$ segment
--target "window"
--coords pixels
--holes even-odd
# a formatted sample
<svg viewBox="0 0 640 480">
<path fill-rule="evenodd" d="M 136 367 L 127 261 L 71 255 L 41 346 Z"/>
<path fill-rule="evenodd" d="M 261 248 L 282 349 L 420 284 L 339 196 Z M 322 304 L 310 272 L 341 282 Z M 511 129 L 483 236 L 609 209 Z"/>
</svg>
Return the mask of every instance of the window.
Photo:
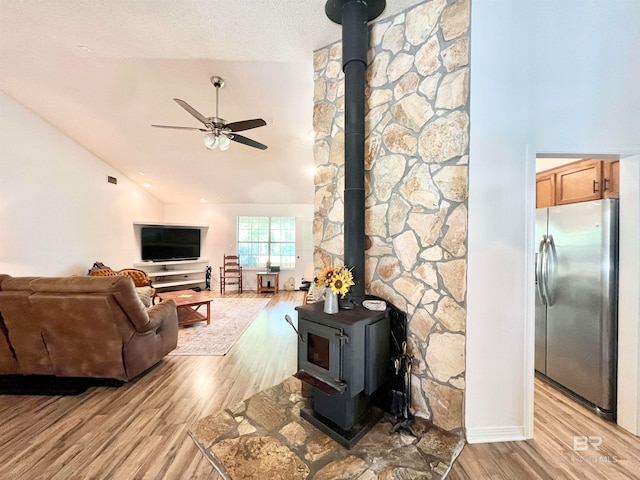
<svg viewBox="0 0 640 480">
<path fill-rule="evenodd" d="M 237 221 L 238 254 L 242 265 L 246 267 L 265 268 L 268 261 L 272 265 L 284 268 L 295 268 L 295 217 L 250 217 L 240 216 Z"/>
</svg>

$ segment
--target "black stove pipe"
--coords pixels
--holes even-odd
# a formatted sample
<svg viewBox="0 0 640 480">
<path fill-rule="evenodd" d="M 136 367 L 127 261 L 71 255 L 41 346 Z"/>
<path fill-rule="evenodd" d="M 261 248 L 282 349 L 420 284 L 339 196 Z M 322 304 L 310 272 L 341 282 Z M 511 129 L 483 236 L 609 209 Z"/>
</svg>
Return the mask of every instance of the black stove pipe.
<svg viewBox="0 0 640 480">
<path fill-rule="evenodd" d="M 350 289 L 352 302 L 359 306 L 365 298 L 365 199 L 364 180 L 365 78 L 367 63 L 368 35 L 367 23 L 381 14 L 386 5 L 386 0 L 328 0 L 325 6 L 325 12 L 332 21 L 342 24 L 342 52 L 345 87 L 345 187 L 344 220 L 344 264 L 353 269 L 354 286 Z"/>
</svg>

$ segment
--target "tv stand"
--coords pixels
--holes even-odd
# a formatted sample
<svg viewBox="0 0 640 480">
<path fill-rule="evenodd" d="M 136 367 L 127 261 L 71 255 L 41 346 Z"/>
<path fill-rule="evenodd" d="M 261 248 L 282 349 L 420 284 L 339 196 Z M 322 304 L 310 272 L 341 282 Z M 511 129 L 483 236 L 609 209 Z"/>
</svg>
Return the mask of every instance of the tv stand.
<svg viewBox="0 0 640 480">
<path fill-rule="evenodd" d="M 159 261 L 145 261 L 133 263 L 135 267 L 145 271 L 149 277 L 151 277 L 154 288 L 161 291 L 177 290 L 199 286 L 203 289 L 206 278 L 206 269 L 210 260 L 203 258 L 191 260 Z"/>
<path fill-rule="evenodd" d="M 141 263 L 148 264 L 148 263 L 165 265 L 169 263 L 170 262 L 179 262 L 192 261 L 196 261 L 199 259 L 195 257 L 191 258 L 182 258 L 174 260 L 169 261 L 165 260 L 150 260 L 146 262 L 138 262 Z"/>
</svg>

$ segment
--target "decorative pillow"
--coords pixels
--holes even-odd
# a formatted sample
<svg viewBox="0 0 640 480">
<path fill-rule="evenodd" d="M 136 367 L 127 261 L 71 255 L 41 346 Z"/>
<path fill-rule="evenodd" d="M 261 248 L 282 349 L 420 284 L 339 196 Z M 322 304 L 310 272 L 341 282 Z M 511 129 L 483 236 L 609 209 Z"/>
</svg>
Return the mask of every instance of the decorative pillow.
<svg viewBox="0 0 640 480">
<path fill-rule="evenodd" d="M 117 274 L 118 273 L 109 268 L 105 268 L 103 269 L 93 269 L 89 271 L 89 275 L 92 276 L 116 276 Z"/>
<path fill-rule="evenodd" d="M 149 308 L 151 305 L 151 287 L 146 286 L 148 287 L 136 287 L 136 290 L 138 297 L 142 303 L 145 307 L 145 308 Z"/>
<path fill-rule="evenodd" d="M 117 272 L 118 275 L 128 276 L 132 278 L 136 287 L 150 286 L 150 280 L 147 274 L 143 271 L 136 269 L 123 269 Z"/>
</svg>

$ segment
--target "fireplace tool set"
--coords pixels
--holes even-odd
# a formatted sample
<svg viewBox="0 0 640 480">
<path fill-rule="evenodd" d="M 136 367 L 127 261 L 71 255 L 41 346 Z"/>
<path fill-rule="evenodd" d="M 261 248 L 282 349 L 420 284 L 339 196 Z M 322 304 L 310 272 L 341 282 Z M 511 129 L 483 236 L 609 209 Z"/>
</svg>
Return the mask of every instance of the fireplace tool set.
<svg viewBox="0 0 640 480">
<path fill-rule="evenodd" d="M 392 398 L 390 412 L 394 418 L 392 421 L 394 424 L 389 433 L 395 433 L 401 430 L 404 430 L 416 437 L 418 436 L 413 429 L 413 417 L 410 412 L 411 402 L 411 393 L 412 383 L 411 376 L 412 364 L 414 357 L 407 353 L 407 345 L 406 341 L 402 341 L 400 350 L 400 355 L 393 357 L 392 362 L 394 367 L 395 377 L 391 393 Z M 394 342 L 398 341 L 391 334 Z"/>
</svg>

